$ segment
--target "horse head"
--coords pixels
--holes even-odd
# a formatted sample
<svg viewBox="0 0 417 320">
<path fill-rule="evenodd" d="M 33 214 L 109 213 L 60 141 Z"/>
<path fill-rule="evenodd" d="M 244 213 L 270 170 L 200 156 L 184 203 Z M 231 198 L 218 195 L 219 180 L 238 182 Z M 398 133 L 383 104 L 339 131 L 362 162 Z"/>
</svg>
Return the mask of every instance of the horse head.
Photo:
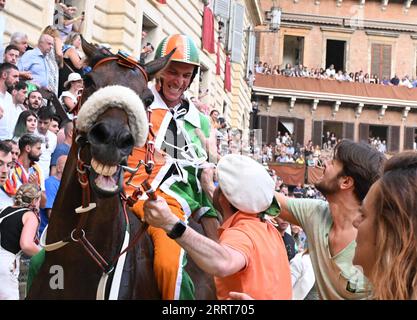
<svg viewBox="0 0 417 320">
<path fill-rule="evenodd" d="M 151 78 L 169 62 L 170 56 L 163 57 L 142 66 L 131 58 L 120 54 L 116 56 L 106 49 L 96 47 L 82 38 L 82 45 L 92 71 L 83 77 L 85 86 L 81 100 L 81 106 L 76 123 L 77 130 L 79 134 L 76 141 L 79 146 L 84 146 L 88 141 L 89 152 L 82 150 L 83 161 L 91 164 L 89 177 L 91 186 L 94 192 L 101 197 L 113 196 L 122 190 L 123 182 L 123 165 L 127 165 L 127 159 L 134 146 L 143 146 L 147 139 L 149 125 L 145 109 L 153 102 L 153 93 L 148 89 L 147 82 Z"/>
</svg>

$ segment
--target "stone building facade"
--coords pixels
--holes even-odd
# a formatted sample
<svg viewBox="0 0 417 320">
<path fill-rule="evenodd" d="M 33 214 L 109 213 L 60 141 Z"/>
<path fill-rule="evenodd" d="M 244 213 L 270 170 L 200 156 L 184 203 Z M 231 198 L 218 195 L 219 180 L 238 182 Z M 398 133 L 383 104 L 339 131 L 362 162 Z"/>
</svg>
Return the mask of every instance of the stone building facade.
<svg viewBox="0 0 417 320">
<path fill-rule="evenodd" d="M 200 55 L 202 63 L 200 81 L 194 81 L 191 90 L 193 96 L 201 96 L 202 102 L 224 114 L 228 125 L 243 130 L 248 130 L 251 108 L 251 91 L 246 81 L 248 61 L 253 61 L 255 52 L 254 39 L 250 42 L 250 32 L 244 31 L 264 23 L 259 0 L 121 0 L 68 0 L 64 2 L 78 7 L 78 14 L 85 11 L 85 19 L 82 32 L 86 39 L 95 43 L 105 43 L 110 45 L 114 53 L 121 49 L 139 56 L 142 46 L 142 31 L 148 31 L 143 41 L 152 43 L 155 48 L 167 34 L 182 33 L 190 35 L 201 50 Z M 7 1 L 4 13 L 6 17 L 5 46 L 13 32 L 20 31 L 28 34 L 30 45 L 35 46 L 42 29 L 53 22 L 55 0 L 15 0 Z M 214 25 L 215 53 L 210 53 L 204 49 L 202 43 L 204 5 L 209 5 L 214 15 Z M 226 55 L 232 56 L 230 65 L 231 85 L 230 91 L 225 89 Z M 216 64 L 220 64 L 220 73 L 216 74 Z M 222 37 L 219 47 L 217 43 L 218 37 Z M 220 52 L 218 58 L 217 51 L 218 47 Z M 147 61 L 153 58 L 152 54 Z"/>
<path fill-rule="evenodd" d="M 390 79 L 396 74 L 400 79 L 407 75 L 411 80 L 416 79 L 417 55 L 417 3 L 412 1 L 362 0 L 328 0 L 324 1 L 295 0 L 267 1 L 260 1 L 265 15 L 273 3 L 281 8 L 281 24 L 278 34 L 258 33 L 257 60 L 273 65 L 279 65 L 282 70 L 286 63 L 301 64 L 309 69 L 326 68 L 333 64 L 337 70 L 375 74 L 381 79 Z M 359 141 L 367 141 L 371 137 L 379 137 L 387 142 L 388 150 L 393 153 L 408 149 L 414 149 L 417 130 L 417 88 L 386 87 L 381 85 L 354 83 L 361 95 L 347 89 L 352 84 L 341 82 L 337 86 L 328 84 L 334 89 L 315 91 L 316 85 L 308 86 L 303 78 L 291 79 L 292 88 L 288 88 L 283 81 L 275 81 L 269 76 L 256 75 L 253 98 L 259 109 L 253 126 L 263 129 L 263 143 L 273 142 L 278 129 L 293 131 L 299 144 L 312 140 L 317 145 L 322 143 L 322 135 L 327 131 L 335 132 L 339 138 L 349 138 Z M 366 93 L 367 89 L 380 92 Z M 390 95 L 384 94 L 389 89 Z"/>
</svg>

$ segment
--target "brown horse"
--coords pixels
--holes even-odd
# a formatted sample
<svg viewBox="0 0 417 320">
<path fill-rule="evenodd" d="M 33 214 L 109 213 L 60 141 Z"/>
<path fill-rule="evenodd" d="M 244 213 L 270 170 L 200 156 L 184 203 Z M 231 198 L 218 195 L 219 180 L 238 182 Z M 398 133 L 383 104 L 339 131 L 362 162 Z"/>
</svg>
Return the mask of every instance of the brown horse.
<svg viewBox="0 0 417 320">
<path fill-rule="evenodd" d="M 169 57 L 158 59 L 144 66 L 133 66 L 127 59 L 118 59 L 107 50 L 99 49 L 82 39 L 83 49 L 87 56 L 93 71 L 85 76 L 85 87 L 81 102 L 82 106 L 77 121 L 77 137 L 72 146 L 65 168 L 57 197 L 54 204 L 47 232 L 46 244 L 56 244 L 63 240 L 67 245 L 45 253 L 45 260 L 33 282 L 28 295 L 28 299 L 96 299 L 98 292 L 102 292 L 105 298 L 111 297 L 119 299 L 159 299 L 160 297 L 153 271 L 153 244 L 139 219 L 132 214 L 121 197 L 123 186 L 123 167 L 134 146 L 143 144 L 148 131 L 146 117 L 137 116 L 144 110 L 135 109 L 142 103 L 135 96 L 140 96 L 145 106 L 152 104 L 153 96 L 147 85 L 147 79 L 163 68 L 169 62 Z M 187 268 L 196 285 L 196 299 L 214 299 L 215 293 L 212 278 L 203 273 L 189 260 Z M 138 242 L 128 250 L 119 273 L 121 274 L 120 287 L 113 292 L 112 282 L 122 249 L 126 244 L 125 233 L 129 229 L 130 239 L 136 234 L 141 235 Z M 56 270 L 61 270 L 63 278 L 54 285 L 57 275 Z M 102 282 L 104 275 L 108 275 L 108 282 Z M 130 105 L 130 110 L 124 110 L 125 105 Z M 104 289 L 98 291 L 99 283 Z M 120 96 L 113 99 L 113 94 Z"/>
</svg>

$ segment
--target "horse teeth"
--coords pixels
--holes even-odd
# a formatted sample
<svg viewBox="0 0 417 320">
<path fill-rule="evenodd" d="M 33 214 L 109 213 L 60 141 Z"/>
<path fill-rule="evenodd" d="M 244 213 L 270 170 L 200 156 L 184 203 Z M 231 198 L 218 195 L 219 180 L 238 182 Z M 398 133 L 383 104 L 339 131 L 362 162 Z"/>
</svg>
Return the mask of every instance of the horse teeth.
<svg viewBox="0 0 417 320">
<path fill-rule="evenodd" d="M 101 174 L 104 176 L 109 176 L 109 173 L 110 167 L 106 165 L 102 167 L 104 168 L 103 169 Z"/>
</svg>

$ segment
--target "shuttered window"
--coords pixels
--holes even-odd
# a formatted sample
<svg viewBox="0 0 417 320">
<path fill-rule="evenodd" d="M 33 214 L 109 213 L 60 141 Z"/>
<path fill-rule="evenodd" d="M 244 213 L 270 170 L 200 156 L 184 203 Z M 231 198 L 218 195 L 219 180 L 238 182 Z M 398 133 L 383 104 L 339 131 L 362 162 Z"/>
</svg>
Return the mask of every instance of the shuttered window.
<svg viewBox="0 0 417 320">
<path fill-rule="evenodd" d="M 249 75 L 249 71 L 252 71 L 252 74 L 255 74 L 254 67 L 255 62 L 256 44 L 256 37 L 254 33 L 250 31 L 249 36 L 248 50 L 247 63 L 247 68 L 246 72 L 247 78 Z"/>
<path fill-rule="evenodd" d="M 350 139 L 350 140 L 354 140 L 354 123 L 343 123 L 343 138 Z"/>
<path fill-rule="evenodd" d="M 413 150 L 414 148 L 414 144 L 415 128 L 413 127 L 406 127 L 405 129 L 404 146 L 404 150 Z"/>
<path fill-rule="evenodd" d="M 361 142 L 368 143 L 369 135 L 369 124 L 361 124 L 363 123 L 359 124 L 359 141 Z"/>
<path fill-rule="evenodd" d="M 230 0 L 215 0 L 214 5 L 214 15 L 220 17 L 225 20 L 228 20 L 230 16 Z"/>
<path fill-rule="evenodd" d="M 233 3 L 233 13 L 231 22 L 231 26 L 229 36 L 228 46 L 227 47 L 230 52 L 231 50 L 231 61 L 237 63 L 242 63 L 242 51 L 244 36 L 243 38 L 244 19 L 245 7 L 238 3 Z"/>
<path fill-rule="evenodd" d="M 312 137 L 313 145 L 315 146 L 317 145 L 322 146 L 323 125 L 323 121 L 313 121 L 313 128 Z"/>
<path fill-rule="evenodd" d="M 295 141 L 301 145 L 304 146 L 304 131 L 305 127 L 304 123 L 304 119 L 295 119 Z"/>
<path fill-rule="evenodd" d="M 391 77 L 391 54 L 392 46 L 390 45 L 376 44 L 372 44 L 371 51 L 371 75 L 376 74 L 381 80 L 385 77 L 390 80 Z"/>
<path fill-rule="evenodd" d="M 389 129 L 388 149 L 388 151 L 393 152 L 397 152 L 399 151 L 400 127 L 398 126 L 390 126 Z"/>
</svg>

